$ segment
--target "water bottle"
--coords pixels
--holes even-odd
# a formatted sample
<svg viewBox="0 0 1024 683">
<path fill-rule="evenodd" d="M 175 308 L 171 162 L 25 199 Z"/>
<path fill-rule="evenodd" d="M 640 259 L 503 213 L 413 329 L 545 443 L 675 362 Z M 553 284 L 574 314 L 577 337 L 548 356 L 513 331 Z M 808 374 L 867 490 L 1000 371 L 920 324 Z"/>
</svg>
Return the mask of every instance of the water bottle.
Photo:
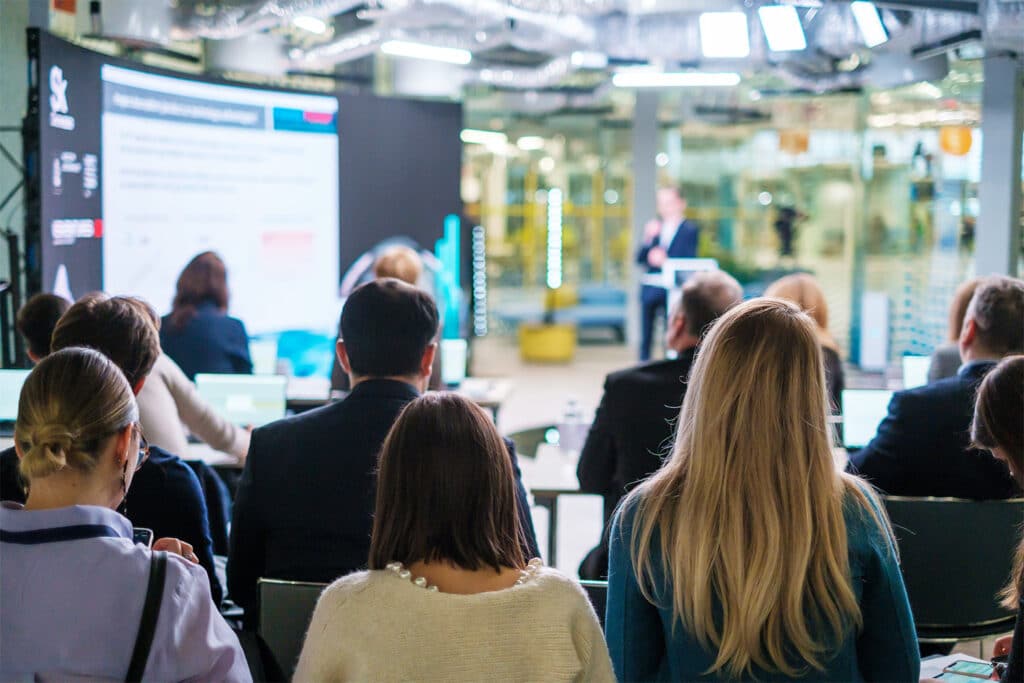
<svg viewBox="0 0 1024 683">
<path fill-rule="evenodd" d="M 578 401 L 574 396 L 570 396 L 567 401 L 559 428 L 559 443 L 561 451 L 573 461 L 577 460 L 585 439 L 588 426 L 584 423 L 583 413 Z"/>
</svg>

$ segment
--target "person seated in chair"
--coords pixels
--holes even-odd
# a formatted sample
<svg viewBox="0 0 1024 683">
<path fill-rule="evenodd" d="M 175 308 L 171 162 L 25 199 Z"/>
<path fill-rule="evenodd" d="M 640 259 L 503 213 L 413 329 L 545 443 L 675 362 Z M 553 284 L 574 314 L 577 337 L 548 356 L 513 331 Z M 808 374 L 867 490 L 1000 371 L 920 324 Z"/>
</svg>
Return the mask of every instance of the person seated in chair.
<svg viewBox="0 0 1024 683">
<path fill-rule="evenodd" d="M 377 457 L 386 435 L 403 408 L 426 390 L 434 357 L 438 320 L 437 308 L 428 293 L 394 279 L 372 280 L 356 289 L 347 300 L 341 318 L 341 336 L 336 345 L 339 361 L 349 375 L 352 391 L 344 400 L 255 429 L 235 502 L 227 572 L 230 598 L 245 609 L 247 623 L 254 621 L 259 577 L 327 583 L 347 573 L 367 567 L 376 483 Z M 525 490 L 517 484 L 518 515 L 529 542 L 529 556 L 538 554 Z M 510 446 L 509 455 L 518 483 L 519 469 Z"/>
<path fill-rule="evenodd" d="M 50 344 L 53 330 L 60 318 L 67 310 L 72 303 L 57 295 L 45 293 L 33 295 L 18 312 L 16 320 L 16 328 L 25 341 L 27 354 L 32 363 L 37 363 L 50 353 Z"/>
<path fill-rule="evenodd" d="M 890 495 L 954 497 L 979 500 L 1010 498 L 1020 491 L 1005 464 L 970 446 L 970 429 L 977 386 L 1002 357 L 1024 351 L 1024 281 L 1003 276 L 991 276 L 979 283 L 968 307 L 959 341 L 963 364 L 955 377 L 894 394 L 886 416 L 880 424 L 876 435 L 864 449 L 851 454 L 848 471 L 862 476 L 883 492 Z"/>
<path fill-rule="evenodd" d="M 676 359 L 652 362 L 607 375 L 604 392 L 576 469 L 581 491 L 604 496 L 604 521 L 606 526 L 620 500 L 628 490 L 657 469 L 670 444 L 675 421 L 686 390 L 687 378 L 703 335 L 716 319 L 742 300 L 742 289 L 736 280 L 722 271 L 705 271 L 691 276 L 683 286 L 681 297 L 674 305 L 668 323 L 666 346 L 678 354 Z M 607 576 L 608 556 L 608 541 L 607 537 L 585 557 L 579 576 L 586 579 L 602 579 Z"/>
<path fill-rule="evenodd" d="M 135 526 L 151 529 L 157 536 L 178 538 L 190 544 L 209 577 L 212 597 L 216 605 L 220 603 L 223 592 L 215 572 L 208 510 L 200 481 L 190 467 L 176 455 L 152 445 L 149 457 L 134 478 L 134 484 L 126 496 L 121 511 Z M 52 351 L 70 347 L 87 347 L 101 352 L 120 367 L 136 395 L 141 391 L 160 354 L 159 336 L 153 321 L 157 317 L 150 307 L 139 299 L 92 294 L 79 300 L 59 319 L 51 340 Z M 13 447 L 0 454 L 0 496 L 4 501 L 25 502 L 29 482 L 22 481 L 18 468 L 18 457 Z"/>
</svg>

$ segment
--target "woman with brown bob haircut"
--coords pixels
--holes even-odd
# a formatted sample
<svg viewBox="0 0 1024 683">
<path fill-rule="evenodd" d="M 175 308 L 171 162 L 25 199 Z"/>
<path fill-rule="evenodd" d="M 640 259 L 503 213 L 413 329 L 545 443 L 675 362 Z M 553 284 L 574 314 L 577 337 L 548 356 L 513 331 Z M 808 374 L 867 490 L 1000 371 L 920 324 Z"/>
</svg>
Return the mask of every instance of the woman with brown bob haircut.
<svg viewBox="0 0 1024 683">
<path fill-rule="evenodd" d="M 160 339 L 163 351 L 180 366 L 191 381 L 199 373 L 249 374 L 253 371 L 248 346 L 249 340 L 243 322 L 227 315 L 229 300 L 226 268 L 222 259 L 216 254 L 208 251 L 198 255 L 190 261 L 179 276 L 171 313 L 162 319 Z"/>
<path fill-rule="evenodd" d="M 471 401 L 451 393 L 430 393 L 408 404 L 389 433 L 380 455 L 375 514 L 368 571 L 353 573 L 333 583 L 319 599 L 295 675 L 295 681 L 374 680 L 479 680 L 614 681 L 600 625 L 580 585 L 535 559 L 527 562 L 522 552 L 523 534 L 518 521 L 513 469 L 507 449 L 489 417 Z"/>
<path fill-rule="evenodd" d="M 974 447 L 990 450 L 994 457 L 1005 462 L 1020 487 L 1024 489 L 1024 355 L 1014 355 L 1005 358 L 987 374 L 979 387 L 972 430 L 972 439 Z M 1003 682 L 1024 680 L 1024 537 L 1016 552 L 1009 583 L 1001 594 L 1005 608 L 1018 610 L 1015 634 L 996 640 L 993 656 L 1009 655 L 1007 668 L 1002 677 Z"/>
</svg>

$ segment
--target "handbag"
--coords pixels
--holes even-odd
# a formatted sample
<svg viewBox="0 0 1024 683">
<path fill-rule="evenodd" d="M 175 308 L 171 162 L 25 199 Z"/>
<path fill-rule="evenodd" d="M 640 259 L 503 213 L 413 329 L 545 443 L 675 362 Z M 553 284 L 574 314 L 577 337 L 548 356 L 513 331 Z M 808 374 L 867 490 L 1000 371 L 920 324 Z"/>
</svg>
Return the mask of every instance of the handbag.
<svg viewBox="0 0 1024 683">
<path fill-rule="evenodd" d="M 151 555 L 148 585 L 141 618 L 127 673 L 125 679 L 129 683 L 141 682 L 149 656 L 156 628 L 163 596 L 166 573 L 167 559 L 166 553 L 152 551 Z"/>
</svg>

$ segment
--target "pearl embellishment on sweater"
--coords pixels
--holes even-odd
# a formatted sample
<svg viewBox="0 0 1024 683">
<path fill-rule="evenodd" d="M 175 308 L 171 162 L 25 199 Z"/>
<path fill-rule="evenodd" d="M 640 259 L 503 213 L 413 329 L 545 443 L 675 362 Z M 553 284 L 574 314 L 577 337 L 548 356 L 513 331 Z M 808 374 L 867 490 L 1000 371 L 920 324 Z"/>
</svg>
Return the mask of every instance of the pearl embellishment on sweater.
<svg viewBox="0 0 1024 683">
<path fill-rule="evenodd" d="M 412 577 L 412 573 L 400 562 L 391 562 L 386 565 L 386 569 L 392 572 L 402 579 L 411 581 L 415 585 L 430 591 L 437 592 L 438 590 L 437 586 L 429 585 L 425 577 Z M 531 579 L 535 572 L 544 565 L 540 558 L 533 558 L 528 563 L 526 569 L 522 570 L 515 583 L 516 586 L 522 585 Z"/>
</svg>

